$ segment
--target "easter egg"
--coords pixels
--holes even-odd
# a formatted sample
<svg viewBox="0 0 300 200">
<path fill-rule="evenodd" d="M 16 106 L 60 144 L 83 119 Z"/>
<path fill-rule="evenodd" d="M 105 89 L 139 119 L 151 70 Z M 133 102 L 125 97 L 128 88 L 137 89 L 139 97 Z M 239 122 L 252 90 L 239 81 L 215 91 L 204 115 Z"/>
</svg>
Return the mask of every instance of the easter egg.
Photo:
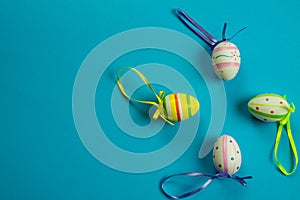
<svg viewBox="0 0 300 200">
<path fill-rule="evenodd" d="M 258 119 L 259 119 L 266 122 L 273 122 L 280 121 L 285 118 L 289 111 L 290 106 L 289 104 L 284 97 L 274 94 L 263 94 L 255 97 L 251 99 L 248 103 L 248 109 L 252 115 Z"/>
<path fill-rule="evenodd" d="M 165 114 L 167 119 L 174 121 L 178 121 L 185 120 L 191 117 L 197 113 L 199 109 L 200 105 L 197 99 L 192 96 L 186 94 L 180 93 L 173 93 L 175 94 L 170 94 L 166 96 L 163 100 L 163 106 L 165 110 Z"/>
<path fill-rule="evenodd" d="M 240 57 L 240 53 L 237 47 L 237 46 L 232 43 L 227 41 L 223 41 L 218 44 L 213 50 L 212 55 L 212 62 L 215 72 L 217 76 L 224 80 L 230 80 L 234 78 L 238 72 L 240 67 L 241 58 Z"/>
<path fill-rule="evenodd" d="M 240 148 L 234 138 L 228 135 L 224 135 L 220 137 L 219 137 L 217 141 L 215 142 L 213 150 L 213 161 L 214 165 L 218 172 L 225 173 L 232 175 L 237 172 L 240 168 L 242 160 Z"/>
</svg>

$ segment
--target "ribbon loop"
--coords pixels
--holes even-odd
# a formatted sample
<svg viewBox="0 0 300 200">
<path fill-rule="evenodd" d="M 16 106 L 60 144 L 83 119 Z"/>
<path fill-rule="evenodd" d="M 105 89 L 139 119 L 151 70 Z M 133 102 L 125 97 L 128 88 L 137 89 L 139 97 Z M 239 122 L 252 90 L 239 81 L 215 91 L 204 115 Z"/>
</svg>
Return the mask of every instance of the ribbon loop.
<svg viewBox="0 0 300 200">
<path fill-rule="evenodd" d="M 165 115 L 165 112 L 163 106 L 163 99 L 165 95 L 165 93 L 164 91 L 160 91 L 158 95 L 153 88 L 150 83 L 143 74 L 136 69 L 131 67 L 124 67 L 119 70 L 117 78 L 117 83 L 122 94 L 131 101 L 133 101 L 141 103 L 153 105 L 157 107 L 156 111 L 155 112 L 152 117 L 155 120 L 160 116 L 162 119 L 171 125 L 175 125 L 170 121 L 169 121 Z M 126 69 L 130 69 L 134 71 L 143 81 L 156 97 L 158 101 L 158 103 L 153 101 L 138 100 L 130 97 L 125 91 L 125 90 L 121 81 L 121 73 Z"/>
<path fill-rule="evenodd" d="M 225 173 L 218 173 L 214 175 L 207 174 L 201 173 L 191 172 L 189 173 L 184 173 L 171 175 L 166 177 L 162 179 L 161 184 L 161 188 L 164 194 L 168 197 L 174 199 L 182 199 L 193 195 L 199 192 L 204 189 L 215 179 L 221 179 L 226 178 L 233 179 L 239 182 L 244 186 L 246 186 L 247 183 L 246 183 L 245 179 L 249 179 L 253 177 L 249 176 L 245 177 L 239 177 L 234 175 L 230 176 L 229 174 Z M 181 177 L 183 176 L 184 177 L 207 177 L 209 178 L 203 185 L 196 189 L 182 194 L 180 195 L 173 195 L 168 192 L 165 187 L 168 182 L 171 181 L 172 178 Z"/>
<path fill-rule="evenodd" d="M 219 43 L 223 41 L 230 40 L 232 39 L 238 34 L 242 31 L 248 27 L 245 27 L 236 32 L 232 37 L 228 38 L 226 38 L 225 33 L 226 33 L 227 23 L 225 22 L 223 27 L 222 34 L 222 40 L 219 41 L 210 34 L 201 26 L 186 13 L 183 10 L 177 9 L 176 8 L 175 13 L 180 20 L 192 31 L 205 42 L 212 47 L 210 48 L 212 49 Z"/>
<path fill-rule="evenodd" d="M 195 21 L 187 14 L 182 10 L 178 9 L 176 9 L 175 12 L 178 18 L 191 30 L 204 41 L 208 44 L 208 45 L 213 46 L 219 41 L 216 39 L 210 34 L 201 26 Z"/>
<path fill-rule="evenodd" d="M 296 169 L 298 164 L 298 156 L 297 151 L 293 137 L 290 125 L 290 116 L 295 110 L 296 109 L 294 104 L 292 102 L 292 106 L 288 108 L 288 112 L 285 118 L 280 121 L 279 126 L 277 132 L 274 149 L 274 156 L 276 164 L 280 171 L 285 175 L 290 175 L 295 172 Z M 294 162 L 292 170 L 288 172 L 283 166 L 280 162 L 278 158 L 277 151 L 278 153 L 278 148 L 280 141 L 282 133 L 283 126 L 285 126 L 286 124 L 286 131 L 288 136 L 290 147 L 291 147 L 294 158 Z M 284 94 L 284 98 L 286 98 L 286 97 Z"/>
</svg>

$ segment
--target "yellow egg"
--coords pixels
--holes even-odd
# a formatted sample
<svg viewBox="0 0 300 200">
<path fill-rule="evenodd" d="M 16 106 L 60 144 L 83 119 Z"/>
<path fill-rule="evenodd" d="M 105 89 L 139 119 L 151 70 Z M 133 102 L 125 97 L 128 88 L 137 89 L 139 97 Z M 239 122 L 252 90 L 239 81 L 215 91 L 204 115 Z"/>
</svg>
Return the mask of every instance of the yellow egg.
<svg viewBox="0 0 300 200">
<path fill-rule="evenodd" d="M 165 115 L 167 119 L 174 121 L 180 121 L 188 119 L 197 113 L 200 107 L 200 105 L 197 99 L 192 96 L 186 94 L 180 93 L 173 93 L 175 94 L 170 94 L 166 96 L 163 100 L 163 106 L 165 110 Z"/>
</svg>

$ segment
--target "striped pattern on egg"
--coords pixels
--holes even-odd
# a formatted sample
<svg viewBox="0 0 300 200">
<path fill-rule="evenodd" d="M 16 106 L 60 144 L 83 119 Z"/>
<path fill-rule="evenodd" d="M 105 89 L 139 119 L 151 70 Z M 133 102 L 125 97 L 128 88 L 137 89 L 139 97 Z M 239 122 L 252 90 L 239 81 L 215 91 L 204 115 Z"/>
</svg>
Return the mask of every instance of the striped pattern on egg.
<svg viewBox="0 0 300 200">
<path fill-rule="evenodd" d="M 200 105 L 197 99 L 192 96 L 186 94 L 180 93 L 173 93 L 175 94 L 170 94 L 166 96 L 163 100 L 163 106 L 165 110 L 165 114 L 167 119 L 174 121 L 178 121 L 185 120 L 191 117 L 197 113 L 199 109 Z"/>
<path fill-rule="evenodd" d="M 266 122 L 275 122 L 280 121 L 285 118 L 289 111 L 290 106 L 283 96 L 281 96 L 276 94 L 263 94 L 255 97 L 251 99 L 248 103 L 248 109 L 250 113 L 258 119 L 259 119 Z"/>
<path fill-rule="evenodd" d="M 234 78 L 238 72 L 240 67 L 241 60 L 240 55 L 240 53 L 237 47 L 237 46 L 230 42 L 226 41 L 222 42 L 221 42 L 213 49 L 212 56 L 212 62 L 215 72 L 217 76 L 224 80 L 230 80 Z"/>
<path fill-rule="evenodd" d="M 220 137 L 219 137 L 217 141 L 215 142 L 213 152 L 213 159 L 214 165 L 218 172 L 225 173 L 232 175 L 236 173 L 240 168 L 242 161 L 241 151 L 238 144 L 237 143 L 234 138 L 228 135 L 224 135 Z"/>
</svg>

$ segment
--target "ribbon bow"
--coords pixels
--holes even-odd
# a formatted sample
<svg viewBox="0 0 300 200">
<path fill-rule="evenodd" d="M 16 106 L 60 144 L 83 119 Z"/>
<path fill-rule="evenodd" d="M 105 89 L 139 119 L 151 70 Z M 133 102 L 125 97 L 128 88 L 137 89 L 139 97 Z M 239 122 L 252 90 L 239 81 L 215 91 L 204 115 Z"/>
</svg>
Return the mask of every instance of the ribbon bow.
<svg viewBox="0 0 300 200">
<path fill-rule="evenodd" d="M 276 164 L 279 169 L 282 173 L 286 175 L 290 175 L 295 172 L 296 169 L 298 164 L 298 156 L 294 140 L 293 138 L 291 129 L 290 124 L 290 116 L 295 110 L 295 106 L 292 102 L 292 107 L 287 108 L 288 110 L 288 112 L 286 116 L 279 122 L 279 126 L 277 132 L 275 144 L 274 149 L 274 156 Z M 287 171 L 279 161 L 277 154 L 282 132 L 283 126 L 285 126 L 286 124 L 286 129 L 288 136 L 291 148 L 292 148 L 292 150 L 294 158 L 294 164 L 293 169 L 289 172 Z M 286 96 L 284 96 L 284 99 L 286 99 Z"/>
<path fill-rule="evenodd" d="M 235 175 L 230 175 L 226 173 L 218 173 L 214 175 L 207 174 L 201 173 L 190 172 L 188 173 L 183 173 L 171 175 L 166 177 L 162 179 L 161 184 L 161 188 L 164 194 L 168 197 L 174 199 L 180 199 L 188 197 L 193 195 L 199 192 L 204 189 L 215 179 L 233 179 L 237 181 L 243 185 L 244 186 L 246 186 L 247 183 L 246 183 L 245 179 L 250 179 L 253 177 L 251 176 L 243 177 L 239 177 Z M 172 181 L 173 178 L 177 178 L 181 176 L 182 177 L 207 177 L 209 178 L 203 185 L 196 189 L 179 195 L 173 195 L 168 192 L 167 191 L 166 187 L 165 187 L 167 183 Z"/>
<path fill-rule="evenodd" d="M 229 38 L 226 38 L 225 33 L 226 33 L 227 23 L 225 22 L 223 27 L 222 34 L 222 40 L 218 40 L 215 38 L 210 34 L 202 27 L 187 14 L 182 10 L 178 9 L 175 9 L 175 12 L 178 18 L 192 31 L 198 36 L 205 42 L 209 45 L 210 45 L 212 50 L 213 50 L 215 46 L 221 42 L 226 41 L 228 41 L 232 39 L 239 33 L 248 27 L 245 27 L 236 32 L 234 35 Z"/>
<path fill-rule="evenodd" d="M 131 101 L 135 101 L 141 103 L 152 105 L 153 105 L 157 108 L 152 117 L 155 121 L 158 117 L 160 117 L 164 120 L 171 125 L 175 125 L 172 122 L 167 119 L 163 105 L 163 98 L 165 97 L 165 93 L 164 91 L 160 91 L 159 94 L 157 94 L 149 82 L 143 74 L 136 69 L 131 67 L 124 67 L 119 70 L 117 79 L 117 83 L 122 94 Z M 120 78 L 121 76 L 121 72 L 128 68 L 132 70 L 137 73 L 137 74 L 144 82 L 147 86 L 153 93 L 156 97 L 158 101 L 158 104 L 157 102 L 141 100 L 138 100 L 130 97 L 125 91 Z"/>
</svg>

